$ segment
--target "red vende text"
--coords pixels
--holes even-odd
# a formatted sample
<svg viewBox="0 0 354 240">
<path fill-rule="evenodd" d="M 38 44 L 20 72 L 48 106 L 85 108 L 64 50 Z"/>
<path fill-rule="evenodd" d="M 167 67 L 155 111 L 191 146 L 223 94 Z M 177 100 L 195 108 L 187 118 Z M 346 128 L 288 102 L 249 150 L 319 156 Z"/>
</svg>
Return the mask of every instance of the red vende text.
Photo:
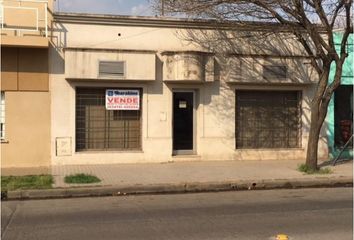
<svg viewBox="0 0 354 240">
<path fill-rule="evenodd" d="M 119 104 L 138 104 L 138 98 L 129 98 L 125 97 L 123 98 L 119 97 L 109 98 L 109 97 L 107 98 L 108 102 L 109 103 L 114 104 L 112 103 Z"/>
</svg>

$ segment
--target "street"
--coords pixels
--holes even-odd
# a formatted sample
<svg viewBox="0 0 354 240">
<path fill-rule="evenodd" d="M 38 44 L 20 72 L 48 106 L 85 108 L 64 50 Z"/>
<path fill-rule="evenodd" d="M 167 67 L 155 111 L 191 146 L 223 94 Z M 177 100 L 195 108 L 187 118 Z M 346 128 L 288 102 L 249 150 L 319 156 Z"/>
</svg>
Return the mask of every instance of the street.
<svg viewBox="0 0 354 240">
<path fill-rule="evenodd" d="M 93 198 L 84 198 L 49 200 L 19 201 L 1 202 L 2 240 L 47 240 L 80 239 L 84 240 L 103 239 L 201 239 L 275 239 L 276 234 L 287 234 L 290 239 L 315 240 L 331 240 L 335 239 L 348 240 L 353 238 L 353 210 L 352 206 L 353 196 L 352 188 L 324 188 L 320 189 L 306 189 L 228 192 L 167 195 L 149 195 Z"/>
</svg>

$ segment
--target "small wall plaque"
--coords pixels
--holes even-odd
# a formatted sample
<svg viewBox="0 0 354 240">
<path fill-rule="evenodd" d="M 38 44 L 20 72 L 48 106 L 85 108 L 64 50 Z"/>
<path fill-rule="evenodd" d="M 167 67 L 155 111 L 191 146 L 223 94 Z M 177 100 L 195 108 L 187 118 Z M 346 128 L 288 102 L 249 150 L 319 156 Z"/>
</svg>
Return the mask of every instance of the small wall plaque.
<svg viewBox="0 0 354 240">
<path fill-rule="evenodd" d="M 56 138 L 56 155 L 59 156 L 71 156 L 71 137 L 60 137 Z"/>
</svg>

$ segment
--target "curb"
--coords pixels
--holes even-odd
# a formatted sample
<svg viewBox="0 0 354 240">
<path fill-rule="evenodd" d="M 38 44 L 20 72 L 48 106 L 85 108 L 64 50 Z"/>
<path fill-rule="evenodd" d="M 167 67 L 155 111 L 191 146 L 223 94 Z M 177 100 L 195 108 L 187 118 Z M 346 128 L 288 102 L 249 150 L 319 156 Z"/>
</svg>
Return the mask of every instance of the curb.
<svg viewBox="0 0 354 240">
<path fill-rule="evenodd" d="M 171 184 L 125 185 L 113 186 L 91 187 L 59 188 L 54 189 L 32 190 L 19 190 L 7 192 L 2 200 L 23 200 L 46 199 L 68 198 L 89 197 L 114 196 L 120 196 L 138 194 L 160 194 L 210 192 L 229 191 L 256 190 L 279 189 L 313 188 L 336 187 L 353 187 L 353 177 L 341 177 L 335 178 L 317 177 L 319 178 L 305 179 L 282 179 L 260 180 L 224 181 L 226 182 L 199 182 L 191 183 Z"/>
</svg>

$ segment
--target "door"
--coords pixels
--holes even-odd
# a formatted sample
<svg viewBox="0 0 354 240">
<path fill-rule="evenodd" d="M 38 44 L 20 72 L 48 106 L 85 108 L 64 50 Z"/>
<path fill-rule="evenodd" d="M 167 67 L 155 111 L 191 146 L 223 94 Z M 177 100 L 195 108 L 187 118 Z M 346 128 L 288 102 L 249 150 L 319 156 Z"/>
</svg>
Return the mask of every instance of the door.
<svg viewBox="0 0 354 240">
<path fill-rule="evenodd" d="M 192 154 L 194 146 L 193 122 L 194 102 L 194 92 L 173 92 L 173 146 L 174 154 Z"/>
<path fill-rule="evenodd" d="M 334 137 L 335 147 L 343 147 L 351 137 L 353 130 L 353 85 L 341 85 L 335 90 L 334 97 Z"/>
</svg>

